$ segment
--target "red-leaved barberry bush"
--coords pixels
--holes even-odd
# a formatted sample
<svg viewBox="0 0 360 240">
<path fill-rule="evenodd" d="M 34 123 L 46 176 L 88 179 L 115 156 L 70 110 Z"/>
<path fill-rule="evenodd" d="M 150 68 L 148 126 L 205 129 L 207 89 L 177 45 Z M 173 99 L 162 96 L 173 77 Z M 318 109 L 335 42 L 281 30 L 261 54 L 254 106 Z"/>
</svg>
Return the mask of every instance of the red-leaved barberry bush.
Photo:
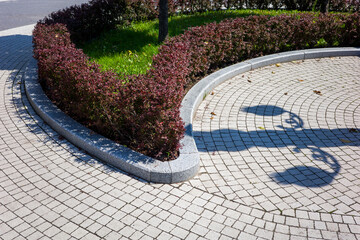
<svg viewBox="0 0 360 240">
<path fill-rule="evenodd" d="M 135 1 L 125 0 L 94 0 L 87 4 L 70 8 L 54 13 L 36 25 L 33 35 L 34 55 L 38 62 L 39 80 L 51 100 L 61 109 L 75 119 L 102 134 L 143 154 L 163 160 L 168 160 L 176 158 L 185 129 L 180 114 L 181 103 L 187 87 L 203 76 L 228 65 L 254 57 L 285 51 L 317 47 L 348 46 L 360 46 L 360 13 L 328 14 L 308 13 L 274 16 L 252 16 L 245 18 L 231 19 L 189 29 L 183 34 L 169 39 L 160 47 L 159 52 L 154 58 L 151 69 L 143 75 L 120 76 L 111 71 L 101 71 L 99 65 L 91 61 L 81 50 L 75 47 L 74 40 L 87 39 L 96 35 L 103 29 L 114 27 L 121 21 L 156 17 L 155 9 L 132 11 L 131 4 L 139 4 L 140 0 Z M 174 7 L 186 1 L 172 1 Z M 222 2 L 233 3 L 238 2 L 229 0 Z M 113 3 L 117 6 L 112 8 Z"/>
</svg>

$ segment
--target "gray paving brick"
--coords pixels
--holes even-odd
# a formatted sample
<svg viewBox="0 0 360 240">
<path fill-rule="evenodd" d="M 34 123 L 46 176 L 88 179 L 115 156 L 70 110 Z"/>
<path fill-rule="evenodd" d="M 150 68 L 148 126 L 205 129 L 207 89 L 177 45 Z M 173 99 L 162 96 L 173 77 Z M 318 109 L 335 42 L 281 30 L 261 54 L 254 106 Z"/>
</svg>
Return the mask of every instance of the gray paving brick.
<svg viewBox="0 0 360 240">
<path fill-rule="evenodd" d="M 218 86 L 199 106 L 193 122 L 194 132 L 201 157 L 200 175 L 187 182 L 169 185 L 148 183 L 104 164 L 84 153 L 67 141 L 58 139 L 58 135 L 36 115 L 24 93 L 22 82 L 26 65 L 31 57 L 31 41 L 29 28 L 27 33 L 20 33 L 16 36 L 7 36 L 0 32 L 0 51 L 6 47 L 9 54 L 0 56 L 0 166 L 0 231 L 3 239 L 93 239 L 197 239 L 293 239 L 297 238 L 340 239 L 360 239 L 359 197 L 356 189 L 360 183 L 356 177 L 359 173 L 359 145 L 356 139 L 358 133 L 349 133 L 350 128 L 358 129 L 360 125 L 358 108 L 359 57 L 327 58 L 294 63 L 282 63 L 280 67 L 269 66 L 244 73 Z M 210 119 L 210 111 L 218 113 L 214 119 Z M 351 143 L 346 144 L 340 139 L 351 139 Z M 315 94 L 313 90 L 320 90 L 323 95 Z M 249 76 L 252 82 L 246 82 Z"/>
<path fill-rule="evenodd" d="M 222 230 L 222 232 L 221 233 L 225 235 L 234 239 L 238 237 L 240 233 L 240 231 L 234 228 L 227 226 Z"/>
<path fill-rule="evenodd" d="M 181 228 L 177 227 L 175 227 L 171 232 L 171 234 L 180 238 L 181 239 L 185 239 L 188 234 L 188 231 L 185 230 Z"/>
</svg>

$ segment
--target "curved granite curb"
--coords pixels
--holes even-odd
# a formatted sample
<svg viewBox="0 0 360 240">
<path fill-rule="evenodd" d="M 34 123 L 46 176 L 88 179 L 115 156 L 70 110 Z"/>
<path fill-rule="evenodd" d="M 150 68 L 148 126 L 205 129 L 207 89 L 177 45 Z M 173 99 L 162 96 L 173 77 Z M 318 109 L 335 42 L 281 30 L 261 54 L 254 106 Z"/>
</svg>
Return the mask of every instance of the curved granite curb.
<svg viewBox="0 0 360 240">
<path fill-rule="evenodd" d="M 98 134 L 94 134 L 89 130 L 66 115 L 55 106 L 51 102 L 44 93 L 37 80 L 37 67 L 36 62 L 33 58 L 27 68 L 25 76 L 25 86 L 27 97 L 37 113 L 56 131 L 77 146 L 85 150 L 91 154 L 106 162 L 127 172 L 151 182 L 164 183 L 175 183 L 187 180 L 195 176 L 198 171 L 200 159 L 196 144 L 192 134 L 192 121 L 195 113 L 199 105 L 207 94 L 213 90 L 216 86 L 233 77 L 244 72 L 257 68 L 277 63 L 324 57 L 347 56 L 360 56 L 360 48 L 329 48 L 325 49 L 314 49 L 279 53 L 253 59 L 230 66 L 216 72 L 206 77 L 199 82 L 190 90 L 182 101 L 181 116 L 185 124 L 186 130 L 185 136 L 181 141 L 182 147 L 180 150 L 180 156 L 175 160 L 167 162 L 163 162 L 143 155 L 110 140 Z"/>
<path fill-rule="evenodd" d="M 38 81 L 37 72 L 37 64 L 35 59 L 32 59 L 26 68 L 25 77 L 25 88 L 26 94 L 31 104 L 40 117 L 56 131 L 75 145 L 83 149 L 92 155 L 124 171 L 132 174 L 151 182 L 164 183 L 172 183 L 181 182 L 191 178 L 198 172 L 199 166 L 199 153 L 188 151 L 185 153 L 181 153 L 180 157 L 175 160 L 167 162 L 163 162 L 146 156 L 114 142 L 98 134 L 95 134 L 90 130 L 77 122 L 65 114 L 53 104 L 44 93 Z"/>
</svg>

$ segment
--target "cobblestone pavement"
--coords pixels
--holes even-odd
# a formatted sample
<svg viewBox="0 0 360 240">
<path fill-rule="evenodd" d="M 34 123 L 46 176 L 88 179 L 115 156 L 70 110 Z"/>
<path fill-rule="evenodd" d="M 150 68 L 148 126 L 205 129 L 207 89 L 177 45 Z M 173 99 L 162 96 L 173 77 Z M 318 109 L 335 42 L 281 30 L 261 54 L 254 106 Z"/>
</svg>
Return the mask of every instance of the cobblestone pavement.
<svg viewBox="0 0 360 240">
<path fill-rule="evenodd" d="M 356 216 L 360 214 L 360 57 L 343 57 L 306 60 L 270 66 L 252 71 L 236 77 L 219 86 L 203 102 L 197 112 L 194 129 L 203 165 L 204 171 L 200 178 L 206 191 L 233 201 L 270 212 L 279 213 L 291 209 L 297 209 L 311 212 L 334 213 Z"/>
<path fill-rule="evenodd" d="M 62 138 L 50 128 L 35 114 L 24 95 L 23 76 L 26 64 L 31 56 L 31 27 L 0 33 L 0 239 L 191 239 L 360 239 L 359 179 L 360 161 L 359 134 L 356 129 L 360 129 L 359 89 L 359 58 L 349 57 L 315 60 L 271 66 L 244 74 L 224 83 L 214 90 L 214 94 L 207 97 L 199 109 L 194 124 L 198 147 L 201 152 L 202 167 L 198 176 L 187 182 L 169 185 L 148 183 L 102 163 L 83 152 Z"/>
</svg>

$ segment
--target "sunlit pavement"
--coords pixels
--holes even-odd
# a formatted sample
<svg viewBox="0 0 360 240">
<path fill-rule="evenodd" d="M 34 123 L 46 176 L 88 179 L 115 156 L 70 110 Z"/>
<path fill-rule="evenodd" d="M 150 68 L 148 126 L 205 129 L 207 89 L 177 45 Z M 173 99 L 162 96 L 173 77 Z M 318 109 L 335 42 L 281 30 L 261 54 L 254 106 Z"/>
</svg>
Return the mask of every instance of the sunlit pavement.
<svg viewBox="0 0 360 240">
<path fill-rule="evenodd" d="M 70 6 L 75 5 L 79 5 L 83 3 L 89 2 L 89 0 L 50 0 L 52 1 L 44 0 L 0 0 L 0 31 L 13 28 L 35 23 L 47 16 L 51 13 Z"/>
<path fill-rule="evenodd" d="M 216 88 L 213 93 L 208 95 L 198 109 L 194 122 L 194 133 L 201 156 L 201 168 L 198 176 L 187 182 L 169 185 L 148 183 L 102 163 L 77 148 L 61 137 L 43 122 L 31 108 L 24 93 L 23 77 L 26 65 L 32 55 L 31 30 L 33 26 L 26 27 L 0 32 L 0 239 L 11 239 L 198 239 L 360 239 L 360 57 L 327 58 L 293 62 L 270 66 L 240 75 Z"/>
</svg>

